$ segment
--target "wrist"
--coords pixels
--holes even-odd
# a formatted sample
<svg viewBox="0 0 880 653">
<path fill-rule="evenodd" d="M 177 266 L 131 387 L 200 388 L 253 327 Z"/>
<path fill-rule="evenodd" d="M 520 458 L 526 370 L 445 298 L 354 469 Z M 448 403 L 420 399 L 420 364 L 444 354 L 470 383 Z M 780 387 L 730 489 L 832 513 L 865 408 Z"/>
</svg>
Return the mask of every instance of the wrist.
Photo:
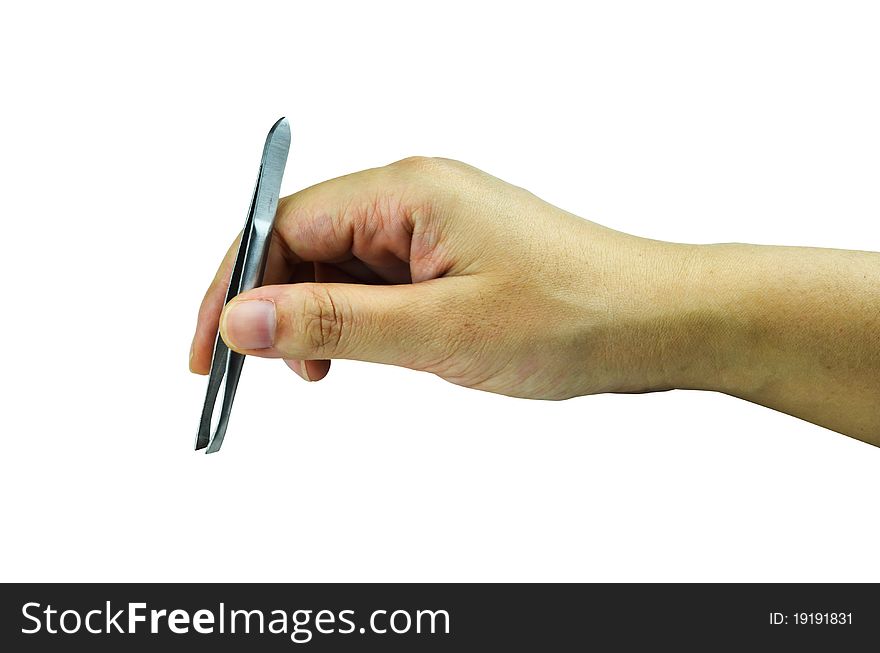
<svg viewBox="0 0 880 653">
<path fill-rule="evenodd" d="M 754 260 L 764 248 L 752 245 L 726 244 L 714 245 L 674 245 L 669 255 L 680 259 L 675 267 L 678 271 L 673 280 L 666 282 L 667 312 L 670 328 L 668 354 L 664 367 L 670 387 L 689 389 L 712 390 L 740 396 L 752 394 L 767 382 L 766 362 L 770 353 L 762 350 L 764 346 L 761 298 L 771 291 L 772 280 Z"/>
<path fill-rule="evenodd" d="M 759 345 L 752 307 L 752 294 L 760 292 L 759 279 L 746 280 L 747 253 L 742 246 L 689 245 L 637 239 L 633 267 L 636 272 L 635 278 L 629 280 L 628 306 L 620 306 L 622 319 L 616 356 L 629 362 L 618 391 L 652 391 L 678 388 L 712 390 L 734 394 L 743 394 L 764 383 L 761 371 Z M 629 348 L 629 354 L 622 353 L 623 348 Z"/>
</svg>

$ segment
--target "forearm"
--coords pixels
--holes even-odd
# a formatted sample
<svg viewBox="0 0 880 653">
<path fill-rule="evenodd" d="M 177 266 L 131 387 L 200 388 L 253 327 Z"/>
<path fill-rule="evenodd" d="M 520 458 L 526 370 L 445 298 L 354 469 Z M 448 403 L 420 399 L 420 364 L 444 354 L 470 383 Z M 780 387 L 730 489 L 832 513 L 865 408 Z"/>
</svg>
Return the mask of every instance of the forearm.
<svg viewBox="0 0 880 653">
<path fill-rule="evenodd" d="M 678 347 L 674 365 L 666 364 L 671 386 L 717 390 L 776 409 L 880 446 L 880 257 L 878 253 L 824 249 L 730 244 L 705 246 L 683 246 L 687 263 L 682 265 L 680 278 L 672 282 L 677 299 Z"/>
</svg>

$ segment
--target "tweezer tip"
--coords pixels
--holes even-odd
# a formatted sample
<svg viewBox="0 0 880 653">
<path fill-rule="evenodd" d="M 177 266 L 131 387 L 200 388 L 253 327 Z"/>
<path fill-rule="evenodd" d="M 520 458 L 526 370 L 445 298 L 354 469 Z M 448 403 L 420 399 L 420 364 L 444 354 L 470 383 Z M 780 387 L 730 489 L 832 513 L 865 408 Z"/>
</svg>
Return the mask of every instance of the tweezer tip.
<svg viewBox="0 0 880 653">
<path fill-rule="evenodd" d="M 214 446 L 214 440 L 210 440 L 205 442 L 197 442 L 194 448 L 195 451 L 199 451 L 204 449 L 206 454 L 215 453 L 220 450 L 220 446 Z"/>
<path fill-rule="evenodd" d="M 289 121 L 284 117 L 280 117 L 272 127 L 269 132 L 270 136 L 277 131 L 282 130 L 289 136 L 290 130 Z"/>
</svg>

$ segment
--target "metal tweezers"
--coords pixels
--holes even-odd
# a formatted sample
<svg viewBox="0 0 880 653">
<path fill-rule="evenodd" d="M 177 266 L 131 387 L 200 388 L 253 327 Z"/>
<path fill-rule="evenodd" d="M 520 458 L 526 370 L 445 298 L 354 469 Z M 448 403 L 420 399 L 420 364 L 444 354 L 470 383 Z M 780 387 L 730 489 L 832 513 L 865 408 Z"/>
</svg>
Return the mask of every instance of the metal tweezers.
<svg viewBox="0 0 880 653">
<path fill-rule="evenodd" d="M 290 146 L 290 129 L 287 119 L 282 117 L 273 126 L 267 135 L 257 180 L 231 276 L 225 304 L 239 294 L 262 284 L 282 179 Z M 206 449 L 206 453 L 212 453 L 220 450 L 227 429 L 230 413 L 244 361 L 245 355 L 230 350 L 221 337 L 218 329 L 205 401 L 194 450 Z M 223 388 L 219 417 L 214 423 L 214 415 L 218 396 Z"/>
</svg>

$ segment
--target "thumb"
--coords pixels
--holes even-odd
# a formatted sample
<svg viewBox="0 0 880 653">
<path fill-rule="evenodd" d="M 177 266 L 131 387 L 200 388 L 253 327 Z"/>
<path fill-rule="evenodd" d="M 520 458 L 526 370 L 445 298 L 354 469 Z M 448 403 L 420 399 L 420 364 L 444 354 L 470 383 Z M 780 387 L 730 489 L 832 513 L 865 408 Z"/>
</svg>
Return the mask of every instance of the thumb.
<svg viewBox="0 0 880 653">
<path fill-rule="evenodd" d="M 380 286 L 337 283 L 304 283 L 260 287 L 241 294 L 228 303 L 221 316 L 220 327 L 222 337 L 231 349 L 248 355 L 302 360 L 343 358 L 391 364 L 422 370 L 447 353 L 455 326 L 449 319 L 448 300 L 460 295 L 453 286 L 465 279 L 444 278 L 408 285 Z"/>
</svg>

